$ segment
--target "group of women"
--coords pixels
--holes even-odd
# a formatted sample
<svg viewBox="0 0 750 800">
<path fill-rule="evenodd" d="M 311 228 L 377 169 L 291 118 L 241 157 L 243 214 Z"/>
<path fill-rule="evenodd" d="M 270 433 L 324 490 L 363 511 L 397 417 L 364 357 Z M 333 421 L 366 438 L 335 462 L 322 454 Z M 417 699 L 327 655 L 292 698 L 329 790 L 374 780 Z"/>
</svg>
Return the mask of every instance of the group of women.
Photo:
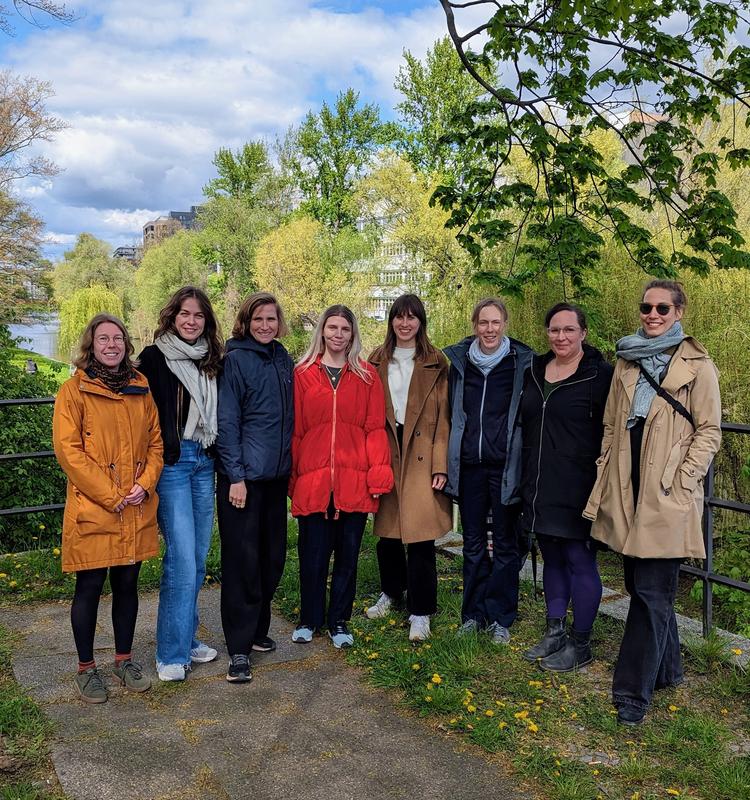
<svg viewBox="0 0 750 800">
<path fill-rule="evenodd" d="M 544 318 L 550 350 L 542 356 L 506 334 L 508 310 L 498 297 L 479 301 L 472 314 L 473 335 L 441 352 L 428 341 L 425 307 L 416 295 L 402 295 L 391 306 L 384 343 L 364 360 L 355 315 L 344 305 L 331 306 L 321 316 L 308 349 L 296 366 L 279 340 L 288 330 L 276 298 L 261 291 L 245 299 L 224 349 L 210 302 L 200 289 L 185 286 L 162 310 L 154 342 L 133 362 L 133 347 L 123 323 L 108 314 L 96 315 L 83 334 L 75 375 L 62 386 L 55 407 L 53 444 L 69 480 L 63 532 L 63 569 L 77 573 L 71 618 L 79 659 L 75 683 L 82 698 L 95 704 L 108 698 L 92 652 L 99 597 L 109 570 L 115 643 L 115 677 L 130 690 L 145 691 L 151 684 L 131 655 L 140 563 L 158 552 L 156 519 L 165 543 L 157 625 L 156 662 L 160 680 L 184 680 L 192 664 L 216 659 L 217 649 L 199 640 L 198 598 L 211 536 L 215 474 L 222 570 L 221 619 L 230 660 L 226 680 L 237 684 L 251 680 L 251 653 L 277 647 L 269 636 L 270 606 L 285 564 L 287 495 L 299 524 L 300 617 L 291 640 L 304 645 L 325 627 L 335 648 L 348 647 L 359 552 L 368 513 L 373 513 L 382 593 L 365 614 L 373 619 L 405 607 L 412 642 L 430 637 L 430 616 L 437 611 L 437 574 L 434 541 L 451 528 L 451 497 L 459 502 L 464 542 L 461 636 L 486 632 L 497 645 L 507 644 L 518 609 L 518 579 L 524 537 L 535 536 L 543 557 L 547 621 L 543 638 L 523 655 L 547 671 L 567 672 L 591 662 L 591 633 L 602 591 L 595 555 L 601 545 L 622 553 L 631 605 L 612 686 L 620 723 L 636 724 L 644 718 L 654 690 L 682 682 L 674 603 L 680 559 L 701 556 L 702 479 L 720 443 L 720 402 L 716 370 L 703 347 L 680 328 L 686 300 L 680 283 L 652 280 L 643 292 L 639 331 L 618 341 L 615 371 L 587 341 L 587 322 L 581 308 L 560 302 Z"/>
</svg>

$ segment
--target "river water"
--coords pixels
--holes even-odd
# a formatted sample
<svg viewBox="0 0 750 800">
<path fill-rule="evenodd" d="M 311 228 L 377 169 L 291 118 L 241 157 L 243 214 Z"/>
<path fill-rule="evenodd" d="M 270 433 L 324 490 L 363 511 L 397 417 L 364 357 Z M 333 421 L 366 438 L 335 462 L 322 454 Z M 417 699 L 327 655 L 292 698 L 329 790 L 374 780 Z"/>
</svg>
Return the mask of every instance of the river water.
<svg viewBox="0 0 750 800">
<path fill-rule="evenodd" d="M 58 350 L 59 318 L 54 314 L 37 318 L 31 324 L 12 324 L 8 326 L 12 336 L 27 341 L 19 341 L 19 346 L 26 349 L 52 359 L 62 360 Z"/>
</svg>

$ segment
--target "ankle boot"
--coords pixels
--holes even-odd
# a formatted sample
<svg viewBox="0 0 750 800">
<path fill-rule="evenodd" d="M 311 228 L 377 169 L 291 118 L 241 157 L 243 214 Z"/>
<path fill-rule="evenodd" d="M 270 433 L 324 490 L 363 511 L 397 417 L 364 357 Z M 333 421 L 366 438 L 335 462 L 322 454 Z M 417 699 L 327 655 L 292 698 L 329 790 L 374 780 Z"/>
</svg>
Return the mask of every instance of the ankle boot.
<svg viewBox="0 0 750 800">
<path fill-rule="evenodd" d="M 523 653 L 523 657 L 528 661 L 533 662 L 540 658 L 544 658 L 558 651 L 564 647 L 566 641 L 565 622 L 565 618 L 557 618 L 547 617 L 546 631 L 544 637 L 534 646 Z"/>
<path fill-rule="evenodd" d="M 573 629 L 563 648 L 541 660 L 539 665 L 544 671 L 561 672 L 569 672 L 589 664 L 593 659 L 590 643 L 591 631 L 577 631 Z"/>
</svg>

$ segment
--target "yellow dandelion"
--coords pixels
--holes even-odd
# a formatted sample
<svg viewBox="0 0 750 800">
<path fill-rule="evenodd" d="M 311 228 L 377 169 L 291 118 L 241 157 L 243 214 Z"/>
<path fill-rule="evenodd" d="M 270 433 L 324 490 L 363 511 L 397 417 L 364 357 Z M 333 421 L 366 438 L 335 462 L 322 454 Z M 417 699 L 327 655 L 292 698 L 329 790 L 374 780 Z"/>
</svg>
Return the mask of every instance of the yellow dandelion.
<svg viewBox="0 0 750 800">
<path fill-rule="evenodd" d="M 3 572 L 0 572 L 0 579 L 3 579 L 7 578 L 7 574 Z"/>
<path fill-rule="evenodd" d="M 449 720 L 449 724 L 455 725 L 457 723 L 457 719 L 456 718 L 452 718 Z"/>
<path fill-rule="evenodd" d="M 11 588 L 15 588 L 17 585 L 17 581 L 13 580 L 11 580 L 8 584 L 9 587 Z"/>
<path fill-rule="evenodd" d="M 502 730 L 506 728 L 508 723 L 504 721 L 502 721 L 498 723 L 498 729 Z"/>
<path fill-rule="evenodd" d="M 431 649 L 432 645 L 429 643 L 427 643 L 423 645 L 424 649 Z"/>
<path fill-rule="evenodd" d="M 541 705 L 545 702 L 544 701 L 543 699 L 538 699 L 536 700 L 535 701 L 535 705 Z"/>
<path fill-rule="evenodd" d="M 540 688 L 544 685 L 541 681 L 537 680 L 530 680 L 529 682 L 528 680 L 528 685 L 535 688 Z"/>
<path fill-rule="evenodd" d="M 467 704 L 466 708 L 469 713 L 474 713 L 476 710 L 476 706 L 471 704 Z"/>
<path fill-rule="evenodd" d="M 722 715 L 726 715 L 729 713 L 728 710 L 729 709 L 723 708 L 719 711 Z"/>
<path fill-rule="evenodd" d="M 426 687 L 428 691 L 432 691 L 434 689 L 434 685 L 432 682 L 428 682 L 426 685 Z"/>
<path fill-rule="evenodd" d="M 38 530 L 45 530 L 46 528 L 47 527 L 43 524 L 39 524 L 38 528 L 40 529 Z"/>
<path fill-rule="evenodd" d="M 388 624 L 391 626 L 395 626 L 396 624 L 396 620 L 392 618 L 388 620 Z"/>
<path fill-rule="evenodd" d="M 378 658 L 379 657 L 379 653 L 377 652 L 372 652 L 366 657 L 370 660 L 374 660 Z"/>
<path fill-rule="evenodd" d="M 672 713 L 679 711 L 679 707 L 673 704 L 670 704 L 668 707 L 669 712 L 673 712 Z"/>
<path fill-rule="evenodd" d="M 515 713 L 514 716 L 517 719 L 527 719 L 529 712 L 525 709 L 523 710 Z"/>
<path fill-rule="evenodd" d="M 570 716 L 571 719 L 576 719 L 578 715 L 577 714 L 576 712 L 573 712 Z"/>
<path fill-rule="evenodd" d="M 298 608 L 300 607 L 296 607 L 293 609 L 293 613 L 295 614 L 299 614 L 300 609 Z"/>
<path fill-rule="evenodd" d="M 528 724 L 528 730 L 534 733 L 538 732 L 539 728 L 538 727 L 533 721 L 529 721 Z"/>
<path fill-rule="evenodd" d="M 669 787 L 671 788 L 667 788 L 666 793 L 671 796 L 680 796 L 680 791 L 676 789 Z"/>
<path fill-rule="evenodd" d="M 436 673 L 432 675 L 432 679 L 431 679 L 434 684 L 438 685 L 442 683 L 442 679 L 440 675 Z"/>
<path fill-rule="evenodd" d="M 554 776 L 556 777 L 560 777 L 561 775 L 560 771 L 559 770 L 555 770 L 553 773 Z"/>
<path fill-rule="evenodd" d="M 432 696 L 428 695 L 424 698 L 426 702 L 432 702 Z"/>
<path fill-rule="evenodd" d="M 421 669 L 421 665 L 418 663 L 413 663 L 412 666 L 412 670 L 417 671 Z"/>
<path fill-rule="evenodd" d="M 561 766 L 561 761 L 557 759 L 556 758 L 555 762 L 554 762 L 556 766 Z"/>
<path fill-rule="evenodd" d="M 731 653 L 735 655 L 735 656 L 739 656 L 743 654 L 743 650 L 739 648 L 733 648 L 732 650 L 731 648 Z"/>
<path fill-rule="evenodd" d="M 636 791 L 631 795 L 630 800 L 640 800 L 641 796 L 639 791 Z"/>
<path fill-rule="evenodd" d="M 485 712 L 485 716 L 489 717 L 493 717 L 495 714 L 494 710 L 490 709 L 487 709 Z"/>
<path fill-rule="evenodd" d="M 593 775 L 596 776 L 600 774 L 600 772 L 598 769 L 594 769 L 592 772 Z"/>
</svg>

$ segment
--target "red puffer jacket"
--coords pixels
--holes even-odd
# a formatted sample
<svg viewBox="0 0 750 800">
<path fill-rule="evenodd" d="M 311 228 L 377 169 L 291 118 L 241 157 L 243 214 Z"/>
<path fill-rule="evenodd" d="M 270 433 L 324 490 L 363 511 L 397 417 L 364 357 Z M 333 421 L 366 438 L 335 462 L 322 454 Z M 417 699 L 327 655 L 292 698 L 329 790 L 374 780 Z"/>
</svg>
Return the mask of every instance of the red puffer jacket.
<svg viewBox="0 0 750 800">
<path fill-rule="evenodd" d="M 292 444 L 292 472 L 289 487 L 294 517 L 327 511 L 332 492 L 336 509 L 347 512 L 376 512 L 380 501 L 371 495 L 388 493 L 393 487 L 390 450 L 385 429 L 385 403 L 382 382 L 373 367 L 362 362 L 372 380 L 368 384 L 345 365 L 335 392 L 319 358 L 316 363 L 306 368 L 296 368 L 294 376 L 295 428 Z"/>
</svg>

